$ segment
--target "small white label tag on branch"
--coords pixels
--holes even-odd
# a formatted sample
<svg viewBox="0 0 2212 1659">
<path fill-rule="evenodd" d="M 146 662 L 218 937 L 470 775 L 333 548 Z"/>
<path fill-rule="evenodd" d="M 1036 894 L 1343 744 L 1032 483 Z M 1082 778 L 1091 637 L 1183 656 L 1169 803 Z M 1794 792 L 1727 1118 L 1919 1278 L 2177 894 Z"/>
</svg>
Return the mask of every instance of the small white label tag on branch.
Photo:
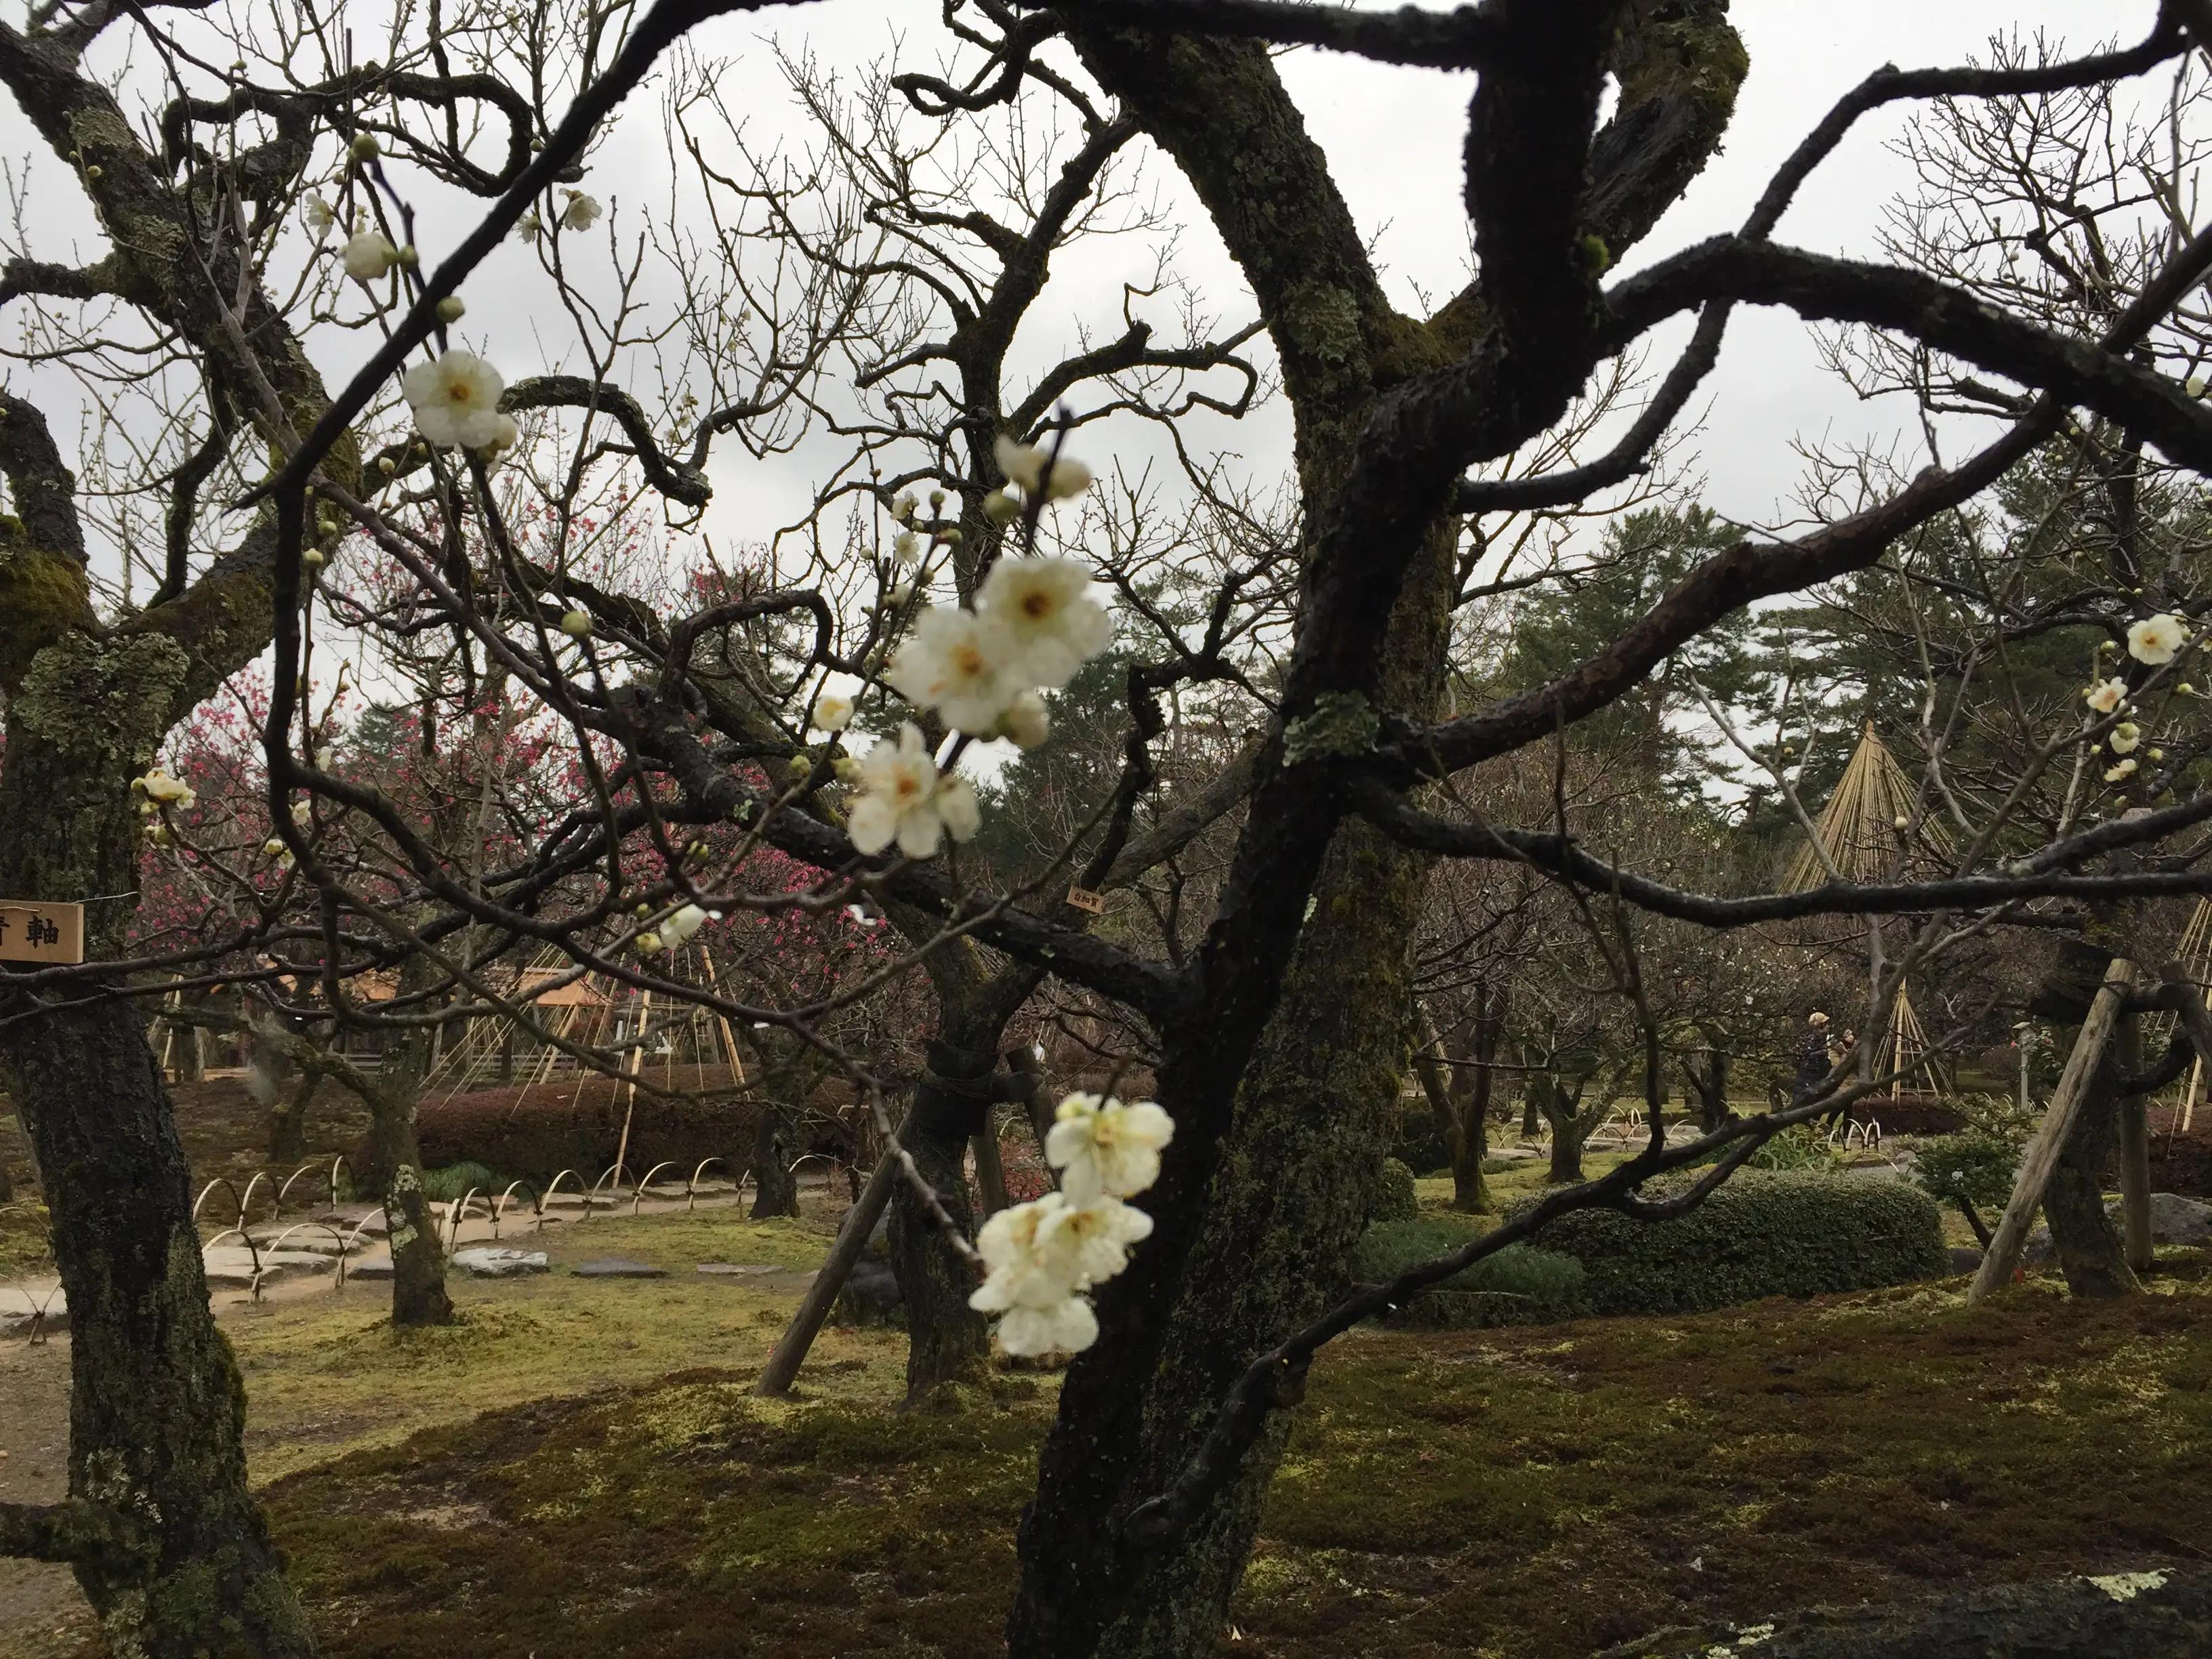
<svg viewBox="0 0 2212 1659">
<path fill-rule="evenodd" d="M 1066 902 L 1071 906 L 1093 915 L 1102 915 L 1106 908 L 1105 896 L 1102 893 L 1072 884 L 1067 891 Z"/>
<path fill-rule="evenodd" d="M 78 964 L 84 961 L 83 906 L 80 903 L 0 900 L 0 960 L 52 965 Z"/>
</svg>

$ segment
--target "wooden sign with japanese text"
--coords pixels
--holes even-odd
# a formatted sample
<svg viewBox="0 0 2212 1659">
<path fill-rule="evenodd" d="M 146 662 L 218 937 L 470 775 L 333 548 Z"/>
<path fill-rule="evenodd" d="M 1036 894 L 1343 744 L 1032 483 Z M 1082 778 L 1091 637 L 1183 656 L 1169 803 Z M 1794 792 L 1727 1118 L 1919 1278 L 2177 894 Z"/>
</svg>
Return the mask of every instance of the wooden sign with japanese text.
<svg viewBox="0 0 2212 1659">
<path fill-rule="evenodd" d="M 0 900 L 0 962 L 25 963 L 44 965 L 74 965 L 84 962 L 83 907 L 81 903 Z"/>
<path fill-rule="evenodd" d="M 1067 890 L 1066 901 L 1070 906 L 1093 915 L 1102 915 L 1105 908 L 1105 897 L 1102 893 L 1073 885 Z"/>
</svg>

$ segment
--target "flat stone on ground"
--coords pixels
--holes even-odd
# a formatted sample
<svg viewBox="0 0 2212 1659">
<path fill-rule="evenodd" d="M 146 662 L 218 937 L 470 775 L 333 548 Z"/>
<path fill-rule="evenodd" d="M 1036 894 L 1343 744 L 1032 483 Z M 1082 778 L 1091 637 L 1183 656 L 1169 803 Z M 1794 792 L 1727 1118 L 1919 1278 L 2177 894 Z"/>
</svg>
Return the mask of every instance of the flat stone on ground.
<svg viewBox="0 0 2212 1659">
<path fill-rule="evenodd" d="M 475 1277 L 497 1279 L 548 1273 L 549 1261 L 546 1254 L 506 1248 L 471 1248 L 454 1252 L 452 1263 Z"/>
<path fill-rule="evenodd" d="M 700 1273 L 723 1276 L 754 1276 L 769 1274 L 780 1271 L 775 1266 L 769 1264 L 737 1264 L 723 1262 L 698 1263 L 697 1269 Z"/>
<path fill-rule="evenodd" d="M 388 1258 L 359 1263 L 349 1267 L 348 1275 L 349 1279 L 366 1280 L 391 1280 L 394 1276 L 393 1264 Z"/>
<path fill-rule="evenodd" d="M 669 1277 L 667 1268 L 618 1258 L 592 1261 L 579 1264 L 572 1269 L 573 1275 L 580 1277 L 611 1279 L 657 1279 Z"/>
</svg>

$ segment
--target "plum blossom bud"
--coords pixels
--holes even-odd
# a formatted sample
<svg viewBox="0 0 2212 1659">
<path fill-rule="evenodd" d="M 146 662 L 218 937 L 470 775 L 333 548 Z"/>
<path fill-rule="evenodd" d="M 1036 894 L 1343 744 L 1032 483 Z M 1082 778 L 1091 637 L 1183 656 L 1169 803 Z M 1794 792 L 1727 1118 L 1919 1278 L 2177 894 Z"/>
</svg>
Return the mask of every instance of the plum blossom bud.
<svg viewBox="0 0 2212 1659">
<path fill-rule="evenodd" d="M 1023 750 L 1032 750 L 1043 744 L 1048 738 L 1050 727 L 1049 713 L 1042 696 L 1034 689 L 1019 693 L 1009 704 L 1000 722 L 1000 733 Z"/>
<path fill-rule="evenodd" d="M 593 630 L 590 617 L 583 611 L 572 609 L 563 615 L 559 624 L 562 632 L 569 637 L 580 640 L 589 636 Z"/>
<path fill-rule="evenodd" d="M 448 295 L 438 301 L 435 307 L 435 315 L 440 324 L 449 325 L 458 322 L 465 313 L 465 303 L 457 295 Z"/>
</svg>

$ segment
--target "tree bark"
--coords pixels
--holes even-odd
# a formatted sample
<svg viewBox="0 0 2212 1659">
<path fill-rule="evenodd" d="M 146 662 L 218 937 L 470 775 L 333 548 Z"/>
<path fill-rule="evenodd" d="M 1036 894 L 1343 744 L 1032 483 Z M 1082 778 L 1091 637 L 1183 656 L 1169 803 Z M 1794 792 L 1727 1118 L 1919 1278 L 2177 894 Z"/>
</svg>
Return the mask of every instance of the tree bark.
<svg viewBox="0 0 2212 1659">
<path fill-rule="evenodd" d="M 2123 1067 L 2109 1049 L 2092 1076 L 2087 1097 L 2062 1148 L 2043 1199 L 2044 1212 L 2069 1289 L 2074 1295 L 2102 1297 L 2125 1295 L 2140 1289 L 2120 1237 L 2104 1205 L 2104 1181 L 2113 1158 L 2118 1135 L 2118 1091 Z"/>
<path fill-rule="evenodd" d="M 290 1100 L 269 1114 L 270 1158 L 272 1164 L 295 1166 L 306 1158 L 304 1128 L 307 1109 L 322 1081 L 323 1073 L 311 1063 L 304 1068 L 293 1090 Z M 196 1042 L 198 1033 L 196 1026 L 191 1034 Z"/>
<path fill-rule="evenodd" d="M 416 1121 L 421 1084 L 430 1066 L 434 1027 L 410 1027 L 392 1048 L 370 1088 L 372 1161 L 380 1171 L 393 1269 L 392 1323 L 396 1329 L 453 1324 L 456 1316 L 447 1285 L 447 1261 L 437 1224 L 422 1187 Z M 419 953 L 410 957 L 401 973 L 400 989 L 407 994 L 426 988 L 436 969 Z"/>
<path fill-rule="evenodd" d="M 182 1659 L 210 1654 L 309 1656 L 314 1648 L 258 1506 L 247 1492 L 242 1443 L 243 1390 L 234 1359 L 210 1311 L 182 1148 L 137 1009 L 119 999 L 51 1010 L 0 1032 L 0 1060 L 47 1179 L 55 1253 L 70 1310 L 72 1386 L 70 1494 L 128 1516 L 158 1517 L 158 1530 L 141 1550 L 93 1554 L 70 1562 L 114 1652 Z"/>
<path fill-rule="evenodd" d="M 949 1389 L 983 1376 L 988 1354 L 988 1323 L 967 1304 L 977 1284 L 975 1274 L 906 1181 L 893 1188 L 888 1237 L 890 1261 L 906 1306 L 910 1328 L 906 1408 L 949 1402 Z M 946 1214 L 964 1236 L 972 1237 L 975 1223 L 969 1200 L 965 1167 L 969 1139 L 988 1118 L 988 1103 L 948 1085 L 986 1085 L 997 1060 L 994 1028 L 988 1046 L 972 1050 L 942 1041 L 929 1044 L 929 1065 L 919 1083 L 902 1139 L 920 1175 L 935 1191 Z"/>
<path fill-rule="evenodd" d="M 788 1103 L 788 1087 L 793 1078 L 788 1066 L 768 1067 L 761 1080 L 763 1106 L 756 1130 L 751 1167 L 756 1194 L 750 1217 L 754 1219 L 798 1216 L 798 1183 L 792 1170 L 793 1115 Z"/>
</svg>

